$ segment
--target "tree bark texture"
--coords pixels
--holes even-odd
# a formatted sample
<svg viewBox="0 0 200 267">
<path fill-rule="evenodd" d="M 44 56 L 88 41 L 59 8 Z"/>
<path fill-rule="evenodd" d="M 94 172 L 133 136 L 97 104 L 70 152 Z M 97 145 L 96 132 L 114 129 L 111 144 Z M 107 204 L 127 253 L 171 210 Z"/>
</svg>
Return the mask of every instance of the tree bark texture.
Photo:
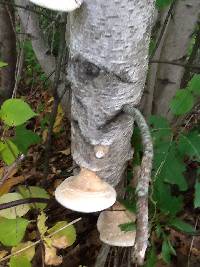
<svg viewBox="0 0 200 267">
<path fill-rule="evenodd" d="M 15 78 L 16 56 L 16 39 L 14 29 L 15 26 L 14 11 L 13 7 L 9 5 L 9 6 L 0 5 L 0 60 L 8 64 L 9 65 L 5 67 L 0 70 L 1 75 L 0 94 L 0 103 L 1 103 L 6 99 L 10 97 L 11 97 L 15 82 Z"/>
<path fill-rule="evenodd" d="M 192 0 L 177 0 L 174 8 L 170 23 L 169 23 L 167 31 L 163 45 L 162 50 L 159 61 L 179 61 L 184 63 L 187 55 L 187 50 L 189 46 L 192 34 L 195 28 L 200 12 L 200 1 Z M 157 73 L 157 80 L 155 85 L 154 98 L 153 110 L 153 114 L 163 115 L 168 117 L 169 120 L 173 118 L 169 111 L 169 103 L 172 98 L 180 87 L 181 80 L 183 76 L 184 72 L 184 67 L 180 66 L 176 66 L 164 64 L 160 64 L 159 69 Z"/>
<path fill-rule="evenodd" d="M 127 162 L 132 156 L 131 146 L 130 143 L 133 127 L 133 119 L 121 111 L 124 104 L 129 104 L 135 106 L 139 104 L 145 83 L 148 61 L 148 52 L 152 21 L 154 10 L 154 0 L 117 0 L 113 1 L 103 0 L 85 0 L 81 8 L 70 15 L 70 61 L 68 71 L 68 77 L 72 83 L 72 149 L 73 157 L 77 164 L 97 172 L 99 176 L 114 186 L 118 184 L 122 177 Z"/>
</svg>

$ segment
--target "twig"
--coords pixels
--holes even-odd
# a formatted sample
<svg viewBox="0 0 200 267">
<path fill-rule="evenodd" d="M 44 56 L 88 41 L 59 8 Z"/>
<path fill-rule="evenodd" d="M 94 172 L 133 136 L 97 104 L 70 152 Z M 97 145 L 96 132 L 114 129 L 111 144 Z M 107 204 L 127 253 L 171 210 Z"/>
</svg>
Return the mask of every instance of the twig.
<svg viewBox="0 0 200 267">
<path fill-rule="evenodd" d="M 7 180 L 13 171 L 22 161 L 25 157 L 23 154 L 17 159 L 16 160 L 11 166 L 6 167 L 3 173 L 3 175 L 0 180 L 0 186 Z"/>
<path fill-rule="evenodd" d="M 49 169 L 49 162 L 50 154 L 52 139 L 53 128 L 56 118 L 58 107 L 61 99 L 60 98 L 57 91 L 59 84 L 61 70 L 62 66 L 62 62 L 64 57 L 65 45 L 65 41 L 66 21 L 66 15 L 63 13 L 60 24 L 60 36 L 61 40 L 60 41 L 59 52 L 56 66 L 55 75 L 52 92 L 53 94 L 54 100 L 53 107 L 51 115 L 50 120 L 48 131 L 48 133 L 45 150 L 45 156 L 44 171 L 44 175 L 45 179 L 48 175 Z"/>
<path fill-rule="evenodd" d="M 139 265 L 143 265 L 145 257 L 146 250 L 148 245 L 149 232 L 148 217 L 148 194 L 149 184 L 151 176 L 152 165 L 153 155 L 153 146 L 149 128 L 143 116 L 139 110 L 126 104 L 123 108 L 124 112 L 132 116 L 135 120 L 140 130 L 142 139 L 143 147 L 143 155 L 141 165 L 141 171 L 140 178 L 137 183 L 136 191 L 137 197 L 137 211 L 136 215 L 137 219 L 137 227 L 136 234 L 135 249 L 133 255 L 134 261 Z"/>
<path fill-rule="evenodd" d="M 166 28 L 168 24 L 168 22 L 172 14 L 172 13 L 174 6 L 176 0 L 174 0 L 170 6 L 170 7 L 168 11 L 167 15 L 163 24 L 163 26 L 157 41 L 155 46 L 151 54 L 150 59 L 152 59 L 154 57 L 155 53 L 157 50 L 159 46 L 161 41 Z"/>
<path fill-rule="evenodd" d="M 31 248 L 32 247 L 36 246 L 38 244 L 43 240 L 41 239 L 39 240 L 38 240 L 32 244 L 13 253 L 1 259 L 0 258 L 0 262 L 2 262 L 9 259 L 10 258 L 19 254 Z M 68 224 L 52 233 L 46 236 L 46 238 L 52 237 L 54 235 L 68 227 L 76 223 L 82 219 L 81 217 L 79 218 L 74 220 Z"/>
<path fill-rule="evenodd" d="M 0 210 L 2 210 L 14 207 L 21 205 L 35 203 L 48 203 L 49 201 L 49 199 L 43 198 L 27 198 L 25 199 L 21 199 L 13 201 L 11 201 L 7 203 L 0 204 Z"/>
<path fill-rule="evenodd" d="M 190 72 L 191 74 L 191 66 L 194 61 L 195 60 L 198 53 L 198 51 L 200 47 L 200 22 L 198 25 L 198 29 L 196 34 L 195 43 L 192 50 L 191 54 L 186 65 L 186 68 L 183 76 L 181 82 L 180 88 L 185 88 L 187 85 L 191 77 Z"/>
<path fill-rule="evenodd" d="M 166 61 L 154 60 L 150 60 L 149 63 L 152 64 L 154 63 L 165 64 L 180 66 L 187 68 L 193 69 L 197 69 L 200 70 L 200 65 L 194 65 L 190 64 L 190 65 L 179 62 L 171 61 Z"/>
</svg>

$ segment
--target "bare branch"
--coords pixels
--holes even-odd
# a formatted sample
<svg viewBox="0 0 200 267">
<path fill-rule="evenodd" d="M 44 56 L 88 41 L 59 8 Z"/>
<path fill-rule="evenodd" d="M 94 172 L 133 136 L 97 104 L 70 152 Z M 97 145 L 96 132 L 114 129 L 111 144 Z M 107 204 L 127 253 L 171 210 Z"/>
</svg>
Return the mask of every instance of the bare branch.
<svg viewBox="0 0 200 267">
<path fill-rule="evenodd" d="M 138 265 L 143 265 L 145 257 L 146 250 L 148 245 L 149 232 L 148 217 L 148 194 L 149 184 L 151 176 L 152 165 L 153 155 L 153 146 L 149 129 L 147 124 L 143 116 L 138 109 L 135 108 L 128 105 L 125 105 L 123 109 L 126 113 L 132 116 L 135 120 L 140 130 L 142 138 L 143 148 L 143 155 L 141 165 L 141 173 L 137 183 L 136 191 L 137 197 L 137 215 L 136 213 L 137 221 L 136 240 L 134 253 L 133 256 L 136 261 Z"/>
</svg>

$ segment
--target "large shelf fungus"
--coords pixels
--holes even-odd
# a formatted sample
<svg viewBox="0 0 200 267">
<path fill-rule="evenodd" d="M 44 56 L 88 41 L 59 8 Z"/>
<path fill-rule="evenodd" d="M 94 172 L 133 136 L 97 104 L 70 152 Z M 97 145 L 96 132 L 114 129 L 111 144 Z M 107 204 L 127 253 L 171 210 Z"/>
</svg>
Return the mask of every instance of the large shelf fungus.
<svg viewBox="0 0 200 267">
<path fill-rule="evenodd" d="M 73 11 L 81 6 L 83 0 L 49 0 L 30 0 L 30 2 L 31 2 L 42 7 L 57 11 L 69 12 Z"/>
<path fill-rule="evenodd" d="M 58 186 L 55 192 L 55 197 L 58 202 L 66 208 L 80 212 L 88 213 L 93 212 L 101 211 L 110 207 L 115 203 L 116 199 L 116 191 L 112 186 L 105 182 L 92 171 L 84 168 L 82 168 L 80 172 L 77 176 L 73 176 L 68 178 Z"/>
<path fill-rule="evenodd" d="M 134 214 L 126 210 L 125 210 L 124 206 L 117 202 L 113 205 L 112 210 L 108 210 L 101 212 L 97 222 L 97 228 L 100 234 L 100 239 L 102 242 L 107 244 L 111 246 L 127 247 L 134 246 L 136 233 L 135 231 L 131 231 L 125 232 L 121 230 L 119 226 L 120 224 L 124 224 L 132 222 L 136 222 L 135 221 L 136 218 Z"/>
</svg>

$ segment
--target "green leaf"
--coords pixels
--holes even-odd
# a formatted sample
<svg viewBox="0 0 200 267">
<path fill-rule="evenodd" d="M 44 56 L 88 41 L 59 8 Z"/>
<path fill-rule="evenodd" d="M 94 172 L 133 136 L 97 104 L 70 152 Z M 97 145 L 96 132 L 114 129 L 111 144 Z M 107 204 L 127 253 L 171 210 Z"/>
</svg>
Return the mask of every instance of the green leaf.
<svg viewBox="0 0 200 267">
<path fill-rule="evenodd" d="M 195 230 L 193 226 L 185 222 L 178 218 L 176 218 L 172 220 L 169 223 L 169 225 L 177 229 L 178 230 L 179 230 L 186 233 L 191 233 L 189 234 L 195 233 Z"/>
<path fill-rule="evenodd" d="M 0 68 L 2 68 L 8 66 L 8 64 L 2 61 L 0 61 Z"/>
<path fill-rule="evenodd" d="M 33 117 L 36 116 L 36 113 L 31 109 L 29 105 L 22 100 L 20 99 L 8 99 L 2 104 L 0 112 L 0 116 L 6 125 L 11 126 L 18 126 L 23 124 Z"/>
<path fill-rule="evenodd" d="M 145 267 L 154 267 L 156 266 L 157 258 L 155 246 L 153 245 L 150 250 L 148 254 L 147 255 L 147 260 L 144 266 Z"/>
<path fill-rule="evenodd" d="M 72 225 L 70 225 L 65 228 L 52 236 L 53 239 L 58 238 L 64 236 L 66 237 L 67 245 L 70 246 L 76 241 L 76 230 L 74 226 Z M 57 222 L 52 228 L 48 229 L 48 234 L 51 234 L 60 229 L 61 229 L 67 225 L 68 225 L 68 222 L 66 221 L 59 221 L 61 222 Z"/>
<path fill-rule="evenodd" d="M 49 195 L 43 188 L 35 186 L 29 186 L 28 188 L 24 186 L 18 186 L 18 190 L 23 197 L 26 198 L 42 198 L 49 199 L 50 197 Z M 30 207 L 34 209 L 34 208 L 41 209 L 41 210 L 45 208 L 47 205 L 48 204 L 35 203 L 33 204 L 31 204 Z"/>
<path fill-rule="evenodd" d="M 19 244 L 22 240 L 24 236 L 26 229 L 26 228 L 29 223 L 29 221 L 23 218 L 9 219 L 4 218 L 0 218 L 0 242 L 5 246 L 15 246 Z"/>
<path fill-rule="evenodd" d="M 30 241 L 23 243 L 19 243 L 17 246 L 12 248 L 11 252 L 12 254 L 18 252 L 18 256 L 22 256 L 26 257 L 30 262 L 32 260 L 35 254 L 35 246 L 33 246 L 34 243 Z M 26 247 L 30 247 L 29 248 L 25 250 L 22 249 L 28 248 Z M 22 250 L 23 250 L 23 251 L 19 253 L 19 251 L 21 251 Z"/>
<path fill-rule="evenodd" d="M 167 237 L 164 237 L 164 240 L 162 244 L 162 257 L 164 261 L 168 264 L 171 262 L 171 255 L 176 255 L 176 253 L 172 245 L 171 244 L 171 243 Z"/>
<path fill-rule="evenodd" d="M 121 230 L 122 231 L 127 232 L 131 231 L 135 231 L 136 230 L 136 226 L 135 223 L 131 222 L 123 224 L 121 224 L 119 226 Z"/>
<path fill-rule="evenodd" d="M 159 10 L 160 9 L 164 8 L 170 5 L 173 1 L 174 0 L 156 0 L 156 6 Z"/>
<path fill-rule="evenodd" d="M 41 213 L 38 217 L 37 220 L 37 226 L 41 236 L 43 237 L 47 231 L 48 228 L 45 223 L 46 223 L 47 217 L 46 215 L 42 210 Z"/>
<path fill-rule="evenodd" d="M 199 208 L 200 206 L 200 182 L 197 181 L 195 185 L 195 193 L 194 202 L 194 206 L 195 208 Z"/>
<path fill-rule="evenodd" d="M 170 107 L 171 111 L 174 115 L 182 115 L 188 113 L 192 108 L 194 104 L 194 98 L 191 92 L 187 89 L 182 89 L 177 91 L 175 96 L 173 98 L 170 103 Z"/>
<path fill-rule="evenodd" d="M 151 134 L 153 138 L 153 140 L 157 142 L 157 140 L 169 140 L 172 133 L 172 130 L 169 123 L 166 118 L 159 116 L 154 115 L 149 117 L 148 122 L 151 128 Z"/>
<path fill-rule="evenodd" d="M 186 135 L 182 134 L 181 133 L 178 142 L 178 149 L 180 153 L 184 156 L 186 156 L 186 155 L 190 157 L 190 159 L 197 160 L 200 162 L 200 134 L 196 131 L 191 131 L 193 132 L 188 132 L 190 133 Z"/>
<path fill-rule="evenodd" d="M 28 204 L 24 204 L 22 205 L 18 205 L 20 206 L 13 207 L 6 209 L 0 211 L 0 216 L 9 219 L 16 219 L 17 217 L 21 217 L 27 213 L 30 209 L 29 205 Z M 7 193 L 0 197 L 0 204 L 6 203 L 17 200 L 23 199 L 23 197 L 18 193 Z"/>
<path fill-rule="evenodd" d="M 199 74 L 195 74 L 192 78 L 188 84 L 188 89 L 193 93 L 198 96 L 199 94 L 200 96 L 200 76 Z"/>
<path fill-rule="evenodd" d="M 31 264 L 27 257 L 23 256 L 15 256 L 11 257 L 9 264 L 9 267 L 31 267 Z"/>
<path fill-rule="evenodd" d="M 16 130 L 16 134 L 14 138 L 12 140 L 18 148 L 23 154 L 26 154 L 28 152 L 28 148 L 32 145 L 37 144 L 41 141 L 41 139 L 37 134 L 30 130 L 27 130 L 25 126 L 26 125 L 19 125 L 21 126 L 17 126 L 15 130 Z"/>
<path fill-rule="evenodd" d="M 159 209 L 165 214 L 169 214 L 172 216 L 173 216 L 182 210 L 183 206 L 183 198 L 182 196 L 176 197 L 171 195 L 171 192 L 170 187 L 168 184 L 164 183 L 158 179 L 154 183 L 153 198 L 155 202 L 156 202 Z"/>
<path fill-rule="evenodd" d="M 5 140 L 4 142 L 0 141 L 0 156 L 3 161 L 8 165 L 11 165 L 17 158 L 19 154 L 19 151 L 16 145 L 10 140 Z"/>
</svg>

